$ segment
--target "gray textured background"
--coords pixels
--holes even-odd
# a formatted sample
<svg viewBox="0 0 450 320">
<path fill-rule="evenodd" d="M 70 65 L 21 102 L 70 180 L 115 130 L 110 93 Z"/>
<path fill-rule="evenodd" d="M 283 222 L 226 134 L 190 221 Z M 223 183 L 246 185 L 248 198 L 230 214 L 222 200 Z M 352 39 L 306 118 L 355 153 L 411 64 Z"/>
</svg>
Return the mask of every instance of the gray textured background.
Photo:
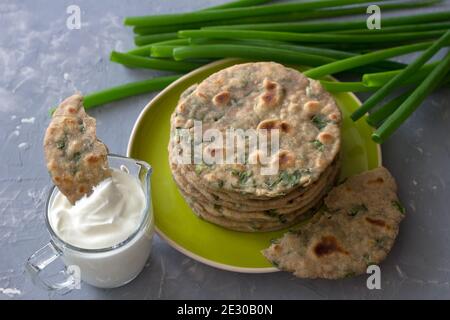
<svg viewBox="0 0 450 320">
<path fill-rule="evenodd" d="M 108 299 L 203 298 L 226 299 L 272 298 L 277 299 L 352 298 L 358 299 L 381 298 L 450 298 L 450 265 L 449 234 L 450 222 L 448 204 L 450 177 L 448 170 L 450 157 L 450 93 L 447 87 L 435 93 L 383 147 L 384 163 L 398 180 L 400 196 L 406 207 L 408 215 L 402 224 L 398 240 L 392 252 L 382 266 L 382 290 L 371 291 L 366 288 L 364 276 L 340 281 L 300 280 L 286 273 L 260 275 L 240 274 L 216 270 L 187 258 L 156 237 L 151 258 L 141 275 L 129 285 L 115 290 L 103 290 L 84 285 L 82 289 L 63 296 L 51 294 L 33 286 L 22 268 L 26 258 L 49 240 L 44 224 L 44 203 L 51 184 L 43 161 L 42 138 L 49 119 L 46 110 L 78 89 L 85 93 L 130 81 L 147 78 L 159 74 L 153 71 L 131 70 L 108 62 L 108 54 L 113 49 L 121 51 L 132 47 L 132 31 L 122 26 L 123 16 L 147 13 L 178 12 L 205 7 L 222 1 L 200 1 L 114 0 L 108 1 L 68 0 L 0 0 L 0 249 L 0 299 Z M 125 154 L 129 135 L 135 120 L 144 106 L 154 95 L 149 94 L 108 105 L 90 112 L 97 119 L 98 134 L 114 153 Z M 66 25 L 66 6 L 78 4 L 82 10 L 82 30 L 67 30 Z M 448 1 L 444 7 L 450 8 Z"/>
</svg>

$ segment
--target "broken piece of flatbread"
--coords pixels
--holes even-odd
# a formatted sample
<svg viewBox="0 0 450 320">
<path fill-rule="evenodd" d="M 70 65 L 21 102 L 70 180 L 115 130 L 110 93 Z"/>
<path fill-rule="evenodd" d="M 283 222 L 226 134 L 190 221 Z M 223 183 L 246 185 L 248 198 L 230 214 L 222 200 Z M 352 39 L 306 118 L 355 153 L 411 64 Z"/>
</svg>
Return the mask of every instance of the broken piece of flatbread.
<svg viewBox="0 0 450 320">
<path fill-rule="evenodd" d="M 368 265 L 380 263 L 387 255 L 393 245 L 399 229 L 399 224 L 404 216 L 404 208 L 400 205 L 396 192 L 397 188 L 394 179 L 386 168 L 380 167 L 352 177 L 340 185 L 331 190 L 325 200 L 325 210 L 315 221 L 287 233 L 262 252 L 264 256 L 280 269 L 291 272 L 295 275 L 302 278 L 319 278 L 336 279 L 365 273 Z"/>
<path fill-rule="evenodd" d="M 88 195 L 92 192 L 92 188 L 111 175 L 107 159 L 108 149 L 96 136 L 96 120 L 86 114 L 83 105 L 83 98 L 79 93 L 67 98 L 58 106 L 46 131 L 44 142 L 44 148 L 47 165 L 48 170 L 54 183 L 58 188 L 66 197 L 73 204 L 84 196 Z"/>
</svg>

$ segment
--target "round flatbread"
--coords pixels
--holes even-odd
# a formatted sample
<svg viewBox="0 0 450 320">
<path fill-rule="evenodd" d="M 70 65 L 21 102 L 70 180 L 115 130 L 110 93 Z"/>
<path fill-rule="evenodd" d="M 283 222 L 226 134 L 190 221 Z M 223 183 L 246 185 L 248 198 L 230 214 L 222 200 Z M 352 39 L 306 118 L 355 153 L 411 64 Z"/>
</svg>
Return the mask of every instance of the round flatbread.
<svg viewBox="0 0 450 320">
<path fill-rule="evenodd" d="M 279 133 L 279 150 L 262 161 L 261 149 L 247 151 L 243 163 L 237 159 L 238 153 L 226 147 L 217 150 L 215 142 L 202 142 L 202 154 L 222 154 L 223 160 L 230 154 L 234 164 L 179 164 L 181 173 L 195 172 L 196 175 L 187 177 L 191 183 L 206 186 L 211 189 L 223 192 L 237 193 L 255 199 L 262 199 L 282 196 L 299 187 L 307 187 L 316 181 L 335 159 L 339 151 L 341 139 L 340 133 L 341 115 L 339 108 L 331 95 L 323 89 L 319 82 L 308 78 L 296 70 L 271 62 L 260 62 L 236 65 L 215 73 L 196 86 L 189 88 L 182 96 L 171 118 L 171 134 L 169 149 L 171 161 L 177 161 L 182 150 L 180 132 L 187 132 L 193 140 L 195 121 L 201 121 L 203 134 L 208 129 L 217 129 L 222 135 L 225 142 L 227 129 L 252 130 L 259 132 L 268 132 L 269 137 L 275 128 Z M 262 173 L 261 168 L 277 166 L 276 173 L 267 175 Z M 270 150 L 273 141 L 269 139 L 266 147 Z"/>
<path fill-rule="evenodd" d="M 334 188 L 324 200 L 326 208 L 323 213 L 318 219 L 284 235 L 281 239 L 276 240 L 270 247 L 262 252 L 264 256 L 280 269 L 288 271 L 301 278 L 319 278 L 336 279 L 365 273 L 367 266 L 380 263 L 385 258 L 392 247 L 398 233 L 399 225 L 404 216 L 404 210 L 397 198 L 395 181 L 386 168 L 381 167 L 350 178 L 342 184 Z"/>
</svg>

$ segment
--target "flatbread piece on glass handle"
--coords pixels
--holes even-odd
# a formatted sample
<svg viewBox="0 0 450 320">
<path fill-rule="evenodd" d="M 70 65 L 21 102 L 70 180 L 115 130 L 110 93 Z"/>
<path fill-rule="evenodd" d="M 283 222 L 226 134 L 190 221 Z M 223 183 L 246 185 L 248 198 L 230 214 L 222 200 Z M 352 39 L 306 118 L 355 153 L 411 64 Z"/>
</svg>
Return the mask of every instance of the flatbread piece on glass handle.
<svg viewBox="0 0 450 320">
<path fill-rule="evenodd" d="M 48 170 L 54 183 L 72 204 L 86 195 L 90 194 L 95 186 L 105 179 L 111 177 L 111 171 L 109 167 L 107 158 L 108 150 L 106 146 L 96 137 L 96 120 L 85 113 L 83 105 L 83 97 L 79 94 L 74 94 L 63 101 L 57 108 L 53 114 L 51 121 L 46 131 L 44 141 L 44 150 Z"/>
</svg>

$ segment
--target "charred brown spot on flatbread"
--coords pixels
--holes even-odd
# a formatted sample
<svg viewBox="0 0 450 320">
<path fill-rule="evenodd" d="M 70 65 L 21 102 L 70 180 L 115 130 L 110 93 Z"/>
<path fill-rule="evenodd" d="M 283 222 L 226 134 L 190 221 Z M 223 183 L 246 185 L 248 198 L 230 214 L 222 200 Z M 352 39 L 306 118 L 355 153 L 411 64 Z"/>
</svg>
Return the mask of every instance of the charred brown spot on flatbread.
<svg viewBox="0 0 450 320">
<path fill-rule="evenodd" d="M 288 122 L 279 120 L 280 119 L 266 119 L 268 120 L 264 120 L 258 124 L 257 129 L 258 130 L 264 129 L 269 131 L 272 130 L 277 129 L 281 131 L 281 133 L 291 133 L 293 129 L 291 125 Z"/>
<path fill-rule="evenodd" d="M 278 124 L 279 120 L 275 119 L 267 119 L 269 120 L 265 120 L 258 124 L 257 128 L 258 130 L 261 129 L 270 130 L 278 128 Z"/>
<path fill-rule="evenodd" d="M 276 93 L 270 92 L 265 92 L 261 97 L 262 102 L 267 106 L 274 106 L 277 104 L 278 100 L 276 96 Z"/>
<path fill-rule="evenodd" d="M 320 106 L 320 102 L 315 100 L 310 100 L 312 101 L 309 101 L 304 104 L 304 108 L 306 112 L 311 113 L 315 113 L 319 111 Z"/>
<path fill-rule="evenodd" d="M 280 245 L 276 244 L 275 243 L 273 247 L 274 251 L 281 251 L 282 249 Z"/>
<path fill-rule="evenodd" d="M 179 113 L 181 113 L 185 112 L 187 107 L 185 103 L 181 103 L 179 104 L 178 104 L 177 108 L 176 108 Z"/>
<path fill-rule="evenodd" d="M 271 91 L 275 90 L 281 86 L 276 82 L 270 80 L 266 78 L 265 80 L 264 78 L 263 85 L 265 90 Z"/>
<path fill-rule="evenodd" d="M 333 236 L 323 236 L 320 241 L 316 244 L 315 245 L 313 250 L 317 257 L 321 257 L 332 254 L 337 253 L 348 255 L 349 253 L 340 246 L 337 239 Z"/>
<path fill-rule="evenodd" d="M 230 101 L 231 97 L 230 93 L 228 91 L 224 91 L 214 96 L 213 101 L 214 105 L 219 106 L 223 106 L 227 105 Z"/>
<path fill-rule="evenodd" d="M 384 183 L 384 179 L 381 177 L 380 177 L 376 178 L 377 179 L 367 181 L 367 184 L 370 185 L 380 185 Z"/>
<path fill-rule="evenodd" d="M 281 105 L 284 93 L 284 89 L 281 84 L 264 78 L 263 85 L 263 91 L 260 95 L 257 103 L 255 106 L 255 111 L 258 113 L 262 113 Z"/>
<path fill-rule="evenodd" d="M 96 155 L 92 154 L 87 156 L 86 157 L 86 161 L 91 164 L 93 164 L 98 163 L 101 159 L 102 158 Z"/>
<path fill-rule="evenodd" d="M 280 128 L 281 132 L 286 133 L 291 133 L 293 130 L 292 126 L 287 122 L 285 121 L 281 121 L 280 124 Z"/>
<path fill-rule="evenodd" d="M 325 144 L 329 144 L 333 142 L 334 138 L 335 137 L 331 134 L 327 132 L 321 132 L 320 134 L 319 132 L 318 139 L 317 139 L 320 143 Z"/>
<path fill-rule="evenodd" d="M 336 113 L 332 113 L 328 115 L 328 119 L 332 121 L 339 121 L 340 119 L 340 114 Z"/>
<path fill-rule="evenodd" d="M 384 227 L 389 228 L 389 227 L 384 220 L 369 217 L 365 217 L 366 221 L 371 224 L 380 227 Z"/>
<path fill-rule="evenodd" d="M 206 100 L 207 98 L 208 100 L 208 96 L 204 93 L 200 91 L 196 91 L 196 95 L 201 98 Z"/>
<path fill-rule="evenodd" d="M 215 157 L 217 155 L 222 155 L 222 156 L 226 155 L 226 148 L 210 146 L 208 147 L 207 147 L 205 151 L 209 153 L 211 157 Z"/>
<path fill-rule="evenodd" d="M 286 169 L 294 166 L 295 164 L 295 158 L 296 160 L 295 154 L 290 151 L 286 150 L 280 150 L 276 156 L 276 162 L 277 160 L 280 168 L 281 169 Z"/>
<path fill-rule="evenodd" d="M 174 121 L 174 125 L 178 128 L 180 128 L 184 127 L 184 126 L 186 122 L 184 118 L 180 117 L 176 117 Z"/>
</svg>

